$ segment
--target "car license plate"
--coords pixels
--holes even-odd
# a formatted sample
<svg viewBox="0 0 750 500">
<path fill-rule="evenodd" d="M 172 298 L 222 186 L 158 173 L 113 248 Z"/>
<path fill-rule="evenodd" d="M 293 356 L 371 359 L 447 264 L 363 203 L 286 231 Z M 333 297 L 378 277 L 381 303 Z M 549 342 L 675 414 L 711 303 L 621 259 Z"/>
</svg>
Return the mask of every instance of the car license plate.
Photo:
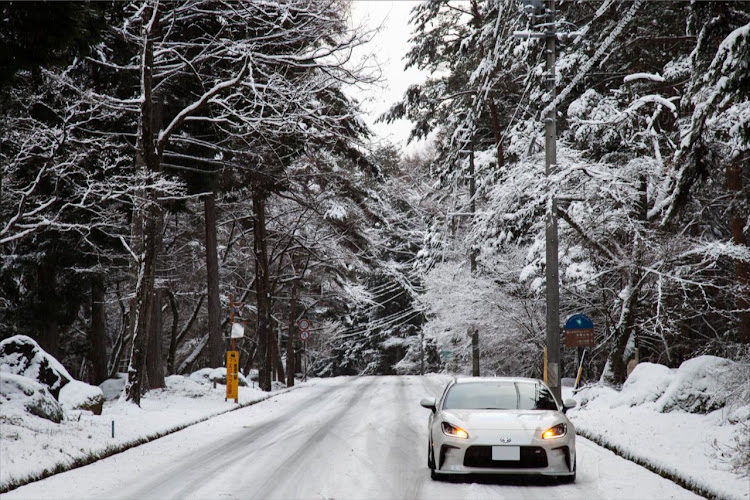
<svg viewBox="0 0 750 500">
<path fill-rule="evenodd" d="M 520 461 L 520 446 L 492 446 L 492 460 L 499 461 Z"/>
</svg>

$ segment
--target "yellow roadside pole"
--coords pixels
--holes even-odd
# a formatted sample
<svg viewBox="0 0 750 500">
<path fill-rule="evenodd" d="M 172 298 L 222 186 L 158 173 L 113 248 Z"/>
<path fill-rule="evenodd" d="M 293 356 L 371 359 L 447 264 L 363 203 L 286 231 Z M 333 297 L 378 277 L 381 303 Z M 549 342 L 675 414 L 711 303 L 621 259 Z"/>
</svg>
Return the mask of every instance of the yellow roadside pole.
<svg viewBox="0 0 750 500">
<path fill-rule="evenodd" d="M 227 370 L 226 381 L 226 395 L 225 400 L 234 399 L 235 403 L 238 403 L 238 375 L 239 353 L 236 349 L 236 338 L 241 337 L 244 333 L 244 328 L 240 325 L 235 325 L 234 321 L 235 309 L 236 306 L 242 306 L 233 302 L 233 295 L 230 294 L 230 307 L 231 349 L 227 353 L 227 359 L 226 366 Z"/>
<path fill-rule="evenodd" d="M 581 364 L 578 369 L 578 370 L 575 382 L 574 388 L 577 389 L 579 385 L 582 373 L 583 366 Z"/>
<path fill-rule="evenodd" d="M 235 350 L 227 351 L 227 373 L 226 400 L 233 399 L 238 403 L 238 365 L 239 353 Z"/>
</svg>

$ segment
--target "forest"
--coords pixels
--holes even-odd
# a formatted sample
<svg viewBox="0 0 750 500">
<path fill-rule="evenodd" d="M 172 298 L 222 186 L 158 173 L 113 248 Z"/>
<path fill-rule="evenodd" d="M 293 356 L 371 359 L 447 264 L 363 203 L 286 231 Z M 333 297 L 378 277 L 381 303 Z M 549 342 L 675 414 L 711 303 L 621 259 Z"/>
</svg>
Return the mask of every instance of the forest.
<svg viewBox="0 0 750 500">
<path fill-rule="evenodd" d="M 750 100 L 750 2 L 558 1 L 555 98 L 545 90 L 544 40 L 513 34 L 545 31 L 539 3 L 516 0 L 423 1 L 412 8 L 412 39 L 404 64 L 429 72 L 379 119 L 411 119 L 411 138 L 428 140 L 421 153 L 410 155 L 372 136 L 347 88 L 377 84 L 376 62 L 352 57 L 375 33 L 352 25 L 347 0 L 145 2 L 7 2 L 1 4 L 0 61 L 0 339 L 28 334 L 78 378 L 94 385 L 124 372 L 126 399 L 138 403 L 146 390 L 163 387 L 165 375 L 225 366 L 232 303 L 234 320 L 245 324 L 245 337 L 238 341 L 241 372 L 256 370 L 259 388 L 294 384 L 295 374 L 322 376 L 447 372 L 542 377 L 545 340 L 545 209 L 554 197 L 559 217 L 560 318 L 583 312 L 594 321 L 596 343 L 584 360 L 584 379 L 617 385 L 626 379 L 628 361 L 648 361 L 673 367 L 703 353 L 750 363 Z M 544 115 L 556 108 L 557 160 L 552 175 L 544 177 Z M 576 349 L 563 349 L 563 376 L 574 376 Z M 310 340 L 299 339 L 301 319 L 309 321 Z"/>
</svg>

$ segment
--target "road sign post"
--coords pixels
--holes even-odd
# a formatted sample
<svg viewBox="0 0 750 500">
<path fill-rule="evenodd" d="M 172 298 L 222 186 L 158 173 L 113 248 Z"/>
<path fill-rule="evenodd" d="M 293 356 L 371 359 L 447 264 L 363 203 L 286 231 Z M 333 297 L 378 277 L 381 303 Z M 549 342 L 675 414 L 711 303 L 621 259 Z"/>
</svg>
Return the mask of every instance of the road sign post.
<svg viewBox="0 0 750 500">
<path fill-rule="evenodd" d="M 311 335 L 309 331 L 310 326 L 310 322 L 306 319 L 302 319 L 298 322 L 298 326 L 300 330 L 300 338 L 303 342 L 304 375 L 303 381 L 306 381 L 307 377 L 307 366 L 308 362 L 307 357 L 307 351 L 306 347 Z"/>
<path fill-rule="evenodd" d="M 587 316 L 583 314 L 576 314 L 569 317 L 564 325 L 565 347 L 573 347 L 577 348 L 577 364 L 578 366 L 574 388 L 577 389 L 580 383 L 583 369 L 583 361 L 586 347 L 595 347 L 594 326 L 592 320 Z"/>
<path fill-rule="evenodd" d="M 583 314 L 575 314 L 567 319 L 564 327 L 565 339 L 565 347 L 594 347 L 595 343 L 593 322 L 589 317 Z"/>
</svg>

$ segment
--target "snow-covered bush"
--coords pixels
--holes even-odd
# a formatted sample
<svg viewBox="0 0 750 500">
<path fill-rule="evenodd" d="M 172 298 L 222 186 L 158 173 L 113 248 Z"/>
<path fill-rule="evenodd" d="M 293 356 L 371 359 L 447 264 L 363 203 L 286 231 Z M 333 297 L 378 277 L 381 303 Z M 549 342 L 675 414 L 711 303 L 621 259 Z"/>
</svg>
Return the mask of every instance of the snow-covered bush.
<svg viewBox="0 0 750 500">
<path fill-rule="evenodd" d="M 77 380 L 72 380 L 61 389 L 59 394 L 58 399 L 63 408 L 67 410 L 85 410 L 93 412 L 96 415 L 101 415 L 105 398 L 102 389 L 96 386 L 93 386 Z"/>
<path fill-rule="evenodd" d="M 45 385 L 27 377 L 6 372 L 0 372 L 0 401 L 3 416 L 10 416 L 18 414 L 30 413 L 37 416 L 57 423 L 61 422 L 64 416 L 62 407 L 52 395 Z"/>
<path fill-rule="evenodd" d="M 724 449 L 717 449 L 719 458 L 728 463 L 735 472 L 746 477 L 750 477 L 750 351 L 747 351 L 744 356 L 728 368 L 725 382 L 719 389 L 719 396 L 726 401 L 726 418 L 729 423 L 739 425 L 742 431 L 737 433 L 733 443 Z"/>
<path fill-rule="evenodd" d="M 0 342 L 0 372 L 10 373 L 23 376 L 36 381 L 46 386 L 56 399 L 63 386 L 73 379 L 60 362 L 45 351 L 30 337 L 23 335 L 16 335 Z"/>
<path fill-rule="evenodd" d="M 226 384 L 226 368 L 203 368 L 192 373 L 189 377 L 190 379 L 203 384 L 213 383 L 220 384 Z M 238 373 L 238 385 L 244 387 L 250 386 L 249 385 L 246 378 L 240 373 Z"/>
<path fill-rule="evenodd" d="M 213 372 L 213 368 L 204 368 L 196 371 L 190 374 L 188 378 L 197 382 L 204 384 L 210 382 L 209 376 Z"/>
<path fill-rule="evenodd" d="M 645 362 L 637 365 L 623 385 L 619 398 L 619 403 L 615 406 L 635 406 L 654 401 L 660 398 L 669 387 L 675 378 L 675 374 L 673 370 L 663 365 Z"/>
<path fill-rule="evenodd" d="M 707 413 L 723 407 L 727 401 L 723 388 L 731 378 L 734 363 L 727 359 L 714 356 L 699 356 L 682 363 L 676 373 L 675 378 L 664 393 L 657 401 L 657 410 L 663 412 L 667 412 L 679 409 L 692 413 Z"/>
<path fill-rule="evenodd" d="M 204 397 L 211 389 L 207 388 L 205 382 L 200 382 L 181 375 L 172 375 L 165 378 L 166 389 L 165 390 L 174 395 L 175 394 L 192 398 L 197 398 Z"/>
<path fill-rule="evenodd" d="M 575 393 L 579 409 L 585 407 L 590 404 L 597 406 L 605 406 L 609 408 L 625 405 L 619 401 L 620 392 L 608 386 L 598 384 L 596 385 L 585 386 Z"/>
</svg>

